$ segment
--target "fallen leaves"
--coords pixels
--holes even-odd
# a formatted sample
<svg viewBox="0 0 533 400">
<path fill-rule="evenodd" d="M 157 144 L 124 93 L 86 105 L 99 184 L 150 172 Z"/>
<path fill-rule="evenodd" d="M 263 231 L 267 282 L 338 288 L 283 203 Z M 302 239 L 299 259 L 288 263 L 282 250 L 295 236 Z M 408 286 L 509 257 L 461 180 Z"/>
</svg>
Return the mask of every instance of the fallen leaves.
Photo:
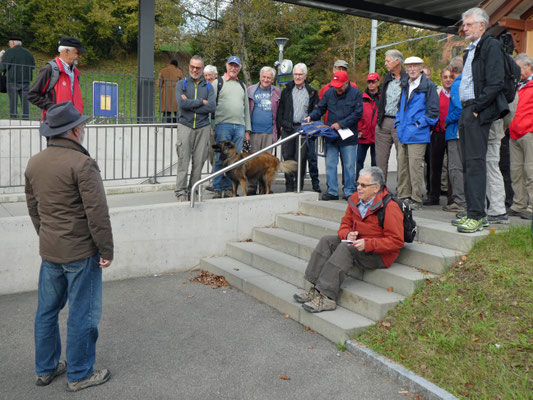
<svg viewBox="0 0 533 400">
<path fill-rule="evenodd" d="M 310 334 L 314 334 L 315 332 L 310 328 L 306 326 L 304 326 L 305 331 L 309 332 Z"/>
<path fill-rule="evenodd" d="M 393 287 L 388 287 L 387 290 L 389 292 L 393 292 Z"/>
<path fill-rule="evenodd" d="M 280 379 L 285 380 L 291 380 L 291 378 L 284 374 L 283 373 L 280 377 Z"/>
<path fill-rule="evenodd" d="M 201 270 L 196 277 L 189 278 L 189 281 L 196 282 L 209 286 L 213 288 L 217 288 L 226 286 L 230 286 L 226 280 L 223 276 L 212 274 L 206 271 Z"/>
<path fill-rule="evenodd" d="M 284 318 L 290 318 L 290 314 L 286 314 L 285 313 Z"/>
</svg>

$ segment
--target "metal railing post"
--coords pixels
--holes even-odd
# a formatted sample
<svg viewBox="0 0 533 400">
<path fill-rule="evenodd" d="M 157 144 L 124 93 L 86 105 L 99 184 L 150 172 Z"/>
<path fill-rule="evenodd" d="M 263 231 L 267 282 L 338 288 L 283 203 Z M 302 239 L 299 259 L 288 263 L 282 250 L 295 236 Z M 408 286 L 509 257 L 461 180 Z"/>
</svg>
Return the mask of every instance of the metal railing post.
<svg viewBox="0 0 533 400">
<path fill-rule="evenodd" d="M 301 178 L 301 171 L 302 167 L 301 156 L 302 151 L 301 139 L 301 135 L 299 135 L 297 141 L 298 148 L 297 159 L 298 164 L 297 165 L 297 191 L 295 192 L 300 193 L 301 191 L 301 183 L 302 185 Z"/>
<path fill-rule="evenodd" d="M 157 141 L 158 131 L 158 127 L 154 127 L 154 163 L 153 184 L 157 184 L 159 183 L 157 179 Z M 148 130 L 148 135 L 149 133 L 149 129 L 151 128 L 147 128 Z"/>
</svg>

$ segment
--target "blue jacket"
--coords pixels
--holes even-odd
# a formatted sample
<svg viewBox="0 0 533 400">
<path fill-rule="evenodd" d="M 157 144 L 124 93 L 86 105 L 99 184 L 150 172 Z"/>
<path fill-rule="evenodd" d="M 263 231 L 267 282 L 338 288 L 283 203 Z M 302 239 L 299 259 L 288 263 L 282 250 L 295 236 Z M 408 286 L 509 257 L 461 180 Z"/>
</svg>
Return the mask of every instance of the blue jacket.
<svg viewBox="0 0 533 400">
<path fill-rule="evenodd" d="M 216 97 L 212 85 L 208 83 L 203 77 L 196 85 L 192 78 L 189 76 L 176 83 L 176 92 L 179 114 L 178 122 L 192 129 L 198 129 L 210 124 L 210 120 L 209 115 L 215 112 L 216 106 Z M 181 98 L 182 94 L 186 95 L 187 99 Z M 204 99 L 208 101 L 208 105 L 203 103 Z"/>
<path fill-rule="evenodd" d="M 396 116 L 395 124 L 398 134 L 399 141 L 403 144 L 430 143 L 430 130 L 437 123 L 439 116 L 439 101 L 436 89 L 436 85 L 422 73 L 420 83 L 418 87 L 412 91 L 411 95 L 408 99 L 409 87 L 409 77 L 402 79 L 402 93 L 400 103 L 399 110 Z"/>
<path fill-rule="evenodd" d="M 343 129 L 349 128 L 355 135 L 343 141 L 339 136 L 338 140 L 332 143 L 344 146 L 357 144 L 358 123 L 362 116 L 363 110 L 362 95 L 360 91 L 352 86 L 348 85 L 346 91 L 339 97 L 333 87 L 325 92 L 316 109 L 310 114 L 311 120 L 319 120 L 324 113 L 328 110 L 328 126 L 337 122 Z"/>
<path fill-rule="evenodd" d="M 451 140 L 458 139 L 458 125 L 459 119 L 461 115 L 462 109 L 461 103 L 459 95 L 459 88 L 461 83 L 462 77 L 461 73 L 454 81 L 451 86 L 450 91 L 450 100 L 448 112 L 447 116 L 445 121 L 447 125 L 446 127 L 445 138 L 446 141 Z"/>
</svg>

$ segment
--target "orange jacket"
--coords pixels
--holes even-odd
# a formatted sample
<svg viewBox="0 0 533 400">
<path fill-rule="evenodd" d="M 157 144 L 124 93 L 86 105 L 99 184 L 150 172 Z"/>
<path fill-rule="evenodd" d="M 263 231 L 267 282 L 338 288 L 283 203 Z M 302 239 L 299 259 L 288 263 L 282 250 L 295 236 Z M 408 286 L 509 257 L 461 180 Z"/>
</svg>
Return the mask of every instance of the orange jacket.
<svg viewBox="0 0 533 400">
<path fill-rule="evenodd" d="M 389 191 L 385 188 L 375 196 L 372 206 L 368 210 L 364 218 L 362 218 L 357 205 L 359 201 L 358 193 L 356 192 L 351 195 L 345 214 L 342 219 L 338 233 L 339 239 L 345 240 L 349 232 L 354 231 L 358 231 L 358 238 L 365 239 L 365 252 L 372 252 L 380 255 L 387 268 L 395 261 L 404 245 L 403 220 L 403 214 L 398 205 L 393 200 L 389 201 L 385 209 L 383 228 L 379 225 L 378 217 L 376 211 L 383 207 L 382 199 Z"/>
</svg>

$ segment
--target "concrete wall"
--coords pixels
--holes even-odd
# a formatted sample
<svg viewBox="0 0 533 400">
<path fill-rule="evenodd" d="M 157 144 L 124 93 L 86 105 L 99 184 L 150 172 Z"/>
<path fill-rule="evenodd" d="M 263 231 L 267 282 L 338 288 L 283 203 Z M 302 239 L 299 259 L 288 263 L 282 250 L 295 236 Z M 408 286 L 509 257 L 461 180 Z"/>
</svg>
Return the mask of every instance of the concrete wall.
<svg viewBox="0 0 533 400">
<path fill-rule="evenodd" d="M 273 225 L 276 215 L 297 210 L 300 201 L 316 200 L 318 194 L 307 192 L 299 194 L 293 193 L 211 200 L 196 204 L 192 210 L 189 203 L 173 203 L 144 206 L 115 208 L 110 211 L 115 243 L 115 260 L 109 269 L 104 272 L 104 280 L 116 280 L 189 269 L 197 265 L 200 259 L 204 257 L 224 254 L 226 242 L 244 240 L 251 237 L 252 228 Z M 29 217 L 10 217 L 1 219 L 0 228 L 0 295 L 37 289 L 40 260 L 38 253 L 38 238 Z"/>
</svg>

